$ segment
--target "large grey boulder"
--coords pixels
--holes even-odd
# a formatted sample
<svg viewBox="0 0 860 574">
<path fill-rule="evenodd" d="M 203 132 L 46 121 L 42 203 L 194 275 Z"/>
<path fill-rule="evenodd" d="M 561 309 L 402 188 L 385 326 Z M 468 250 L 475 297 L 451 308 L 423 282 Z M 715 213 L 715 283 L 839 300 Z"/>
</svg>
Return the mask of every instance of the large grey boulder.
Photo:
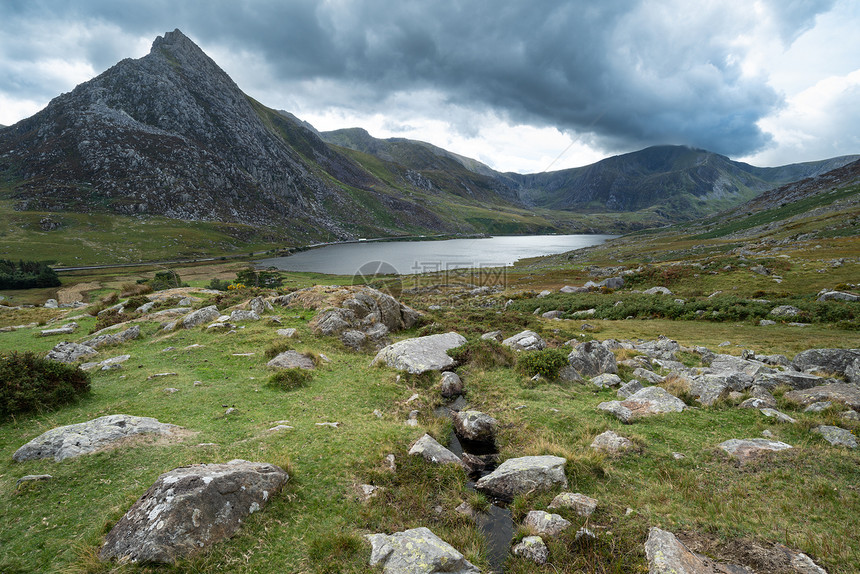
<svg viewBox="0 0 860 574">
<path fill-rule="evenodd" d="M 489 442 L 494 440 L 498 422 L 496 419 L 482 412 L 473 410 L 466 410 L 452 413 L 452 419 L 455 431 L 457 435 L 468 440 L 477 441 Z"/>
<path fill-rule="evenodd" d="M 509 500 L 519 494 L 536 490 L 546 490 L 558 485 L 566 487 L 568 483 L 564 470 L 566 459 L 557 456 L 546 455 L 542 456 L 530 456 L 508 459 L 491 473 L 479 479 L 475 486 L 477 490 L 496 497 Z"/>
<path fill-rule="evenodd" d="M 73 363 L 83 358 L 97 354 L 96 350 L 88 346 L 70 342 L 60 342 L 46 355 L 46 358 L 52 360 L 64 363 Z"/>
<path fill-rule="evenodd" d="M 258 297 L 252 298 L 248 303 L 248 310 L 255 312 L 259 316 L 260 316 L 268 312 L 273 312 L 274 309 L 271 303 L 259 295 Z"/>
<path fill-rule="evenodd" d="M 420 456 L 429 462 L 436 464 L 458 464 L 462 465 L 461 459 L 448 449 L 443 446 L 428 434 L 424 434 L 410 449 L 409 454 L 415 456 Z"/>
<path fill-rule="evenodd" d="M 860 384 L 860 350 L 856 349 L 810 349 L 797 354 L 792 362 L 792 367 L 799 371 L 805 371 L 812 370 L 844 376 L 849 383 Z"/>
<path fill-rule="evenodd" d="M 502 341 L 502 344 L 511 348 L 516 351 L 530 351 L 541 350 L 546 347 L 546 343 L 535 331 L 526 330 Z"/>
<path fill-rule="evenodd" d="M 815 402 L 828 401 L 843 403 L 855 411 L 860 411 L 860 386 L 852 384 L 840 383 L 833 383 L 802 390 L 796 390 L 785 393 L 784 397 L 788 399 L 799 403 L 802 405 L 808 405 Z"/>
<path fill-rule="evenodd" d="M 384 363 L 391 367 L 411 373 L 418 374 L 428 371 L 440 371 L 454 365 L 454 360 L 447 353 L 448 349 L 453 349 L 466 343 L 465 337 L 454 332 L 408 339 L 389 345 L 380 350 L 372 362 L 372 364 Z"/>
<path fill-rule="evenodd" d="M 140 334 L 140 325 L 134 325 L 133 326 L 121 332 L 113 334 L 108 333 L 102 334 L 83 343 L 85 345 L 97 349 L 107 346 L 119 344 L 133 340 L 138 338 Z"/>
<path fill-rule="evenodd" d="M 784 371 L 770 374 L 766 374 L 756 377 L 755 384 L 768 389 L 772 389 L 784 385 L 796 390 L 801 389 L 808 389 L 825 384 L 831 380 L 819 376 L 795 371 Z"/>
<path fill-rule="evenodd" d="M 597 341 L 586 341 L 576 346 L 571 352 L 568 357 L 568 361 L 570 366 L 583 376 L 594 376 L 605 373 L 617 374 L 617 366 L 615 357 L 613 353 Z"/>
<path fill-rule="evenodd" d="M 163 435 L 175 434 L 181 428 L 171 424 L 162 423 L 154 418 L 117 414 L 100 417 L 86 422 L 54 428 L 33 439 L 18 449 L 13 455 L 13 459 L 18 462 L 35 459 L 52 458 L 57 462 L 70 458 L 90 453 L 132 436 L 149 433 Z"/>
<path fill-rule="evenodd" d="M 738 459 L 742 463 L 746 462 L 763 454 L 770 452 L 776 452 L 792 448 L 792 446 L 782 442 L 778 441 L 760 438 L 754 438 L 750 439 L 732 439 L 725 441 L 718 446 L 731 456 Z"/>
<path fill-rule="evenodd" d="M 365 536 L 372 546 L 370 566 L 382 565 L 385 574 L 433 574 L 440 573 L 463 574 L 480 574 L 480 570 L 472 564 L 457 550 L 424 526 L 388 535 L 380 533 Z"/>
<path fill-rule="evenodd" d="M 214 321 L 222 315 L 214 304 L 197 310 L 190 313 L 183 318 L 181 322 L 182 327 L 189 329 Z"/>
<path fill-rule="evenodd" d="M 836 300 L 839 301 L 844 301 L 853 302 L 860 301 L 860 296 L 849 293 L 837 291 L 827 291 L 820 294 L 817 300 L 820 302 Z M 47 302 L 45 306 L 47 307 Z"/>
<path fill-rule="evenodd" d="M 313 370 L 316 366 L 312 358 L 293 350 L 289 350 L 279 354 L 267 363 L 267 367 L 284 369 L 297 368 L 308 370 Z"/>
<path fill-rule="evenodd" d="M 599 404 L 597 408 L 614 414 L 621 422 L 629 423 L 641 417 L 676 412 L 681 412 L 686 409 L 685 403 L 661 387 L 645 387 L 623 401 L 610 401 Z"/>
<path fill-rule="evenodd" d="M 289 479 L 288 473 L 273 464 L 235 460 L 225 464 L 202 464 L 178 468 L 161 475 L 156 481 L 109 532 L 99 554 L 103 560 L 116 559 L 121 561 L 169 563 L 201 553 L 215 543 L 230 537 L 236 532 L 247 516 L 263 508 L 271 497 L 278 492 Z"/>
</svg>

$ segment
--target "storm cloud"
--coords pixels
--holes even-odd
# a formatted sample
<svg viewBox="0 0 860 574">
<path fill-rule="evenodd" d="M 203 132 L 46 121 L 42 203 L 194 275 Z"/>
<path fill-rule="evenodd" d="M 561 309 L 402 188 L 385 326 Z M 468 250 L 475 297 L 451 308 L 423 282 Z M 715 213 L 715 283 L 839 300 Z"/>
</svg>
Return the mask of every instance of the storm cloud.
<svg viewBox="0 0 860 574">
<path fill-rule="evenodd" d="M 12 38 L 4 32 L 0 45 L 1 100 L 43 102 L 124 58 L 143 56 L 154 37 L 177 27 L 203 47 L 244 89 L 268 105 L 300 114 L 337 110 L 343 115 L 390 115 L 391 131 L 409 131 L 409 118 L 442 118 L 449 128 L 466 138 L 479 137 L 489 121 L 558 130 L 597 149 L 627 151 L 655 144 L 689 144 L 735 157 L 747 156 L 774 146 L 772 131 L 764 131 L 761 120 L 784 112 L 788 98 L 769 82 L 767 67 L 760 65 L 770 51 L 785 49 L 816 24 L 816 17 L 833 9 L 834 1 L 689 2 L 685 1 L 473 1 L 294 0 L 239 0 L 122 2 L 115 0 L 37 2 L 7 1 L 0 10 L 1 27 L 20 31 Z"/>
</svg>

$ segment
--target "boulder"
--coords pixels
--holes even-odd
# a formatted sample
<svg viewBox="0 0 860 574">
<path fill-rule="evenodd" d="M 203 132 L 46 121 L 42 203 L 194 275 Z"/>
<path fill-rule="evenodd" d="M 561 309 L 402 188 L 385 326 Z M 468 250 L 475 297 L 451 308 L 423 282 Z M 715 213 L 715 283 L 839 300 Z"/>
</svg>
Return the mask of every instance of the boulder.
<svg viewBox="0 0 860 574">
<path fill-rule="evenodd" d="M 78 329 L 78 325 L 75 321 L 57 328 L 41 330 L 40 335 L 43 336 L 48 336 L 65 335 L 72 334 Z"/>
<path fill-rule="evenodd" d="M 229 321 L 241 322 L 244 321 L 259 321 L 260 319 L 259 314 L 252 310 L 244 310 L 238 309 L 232 311 L 229 317 Z"/>
<path fill-rule="evenodd" d="M 117 414 L 100 417 L 86 422 L 54 428 L 33 439 L 18 449 L 13 455 L 13 459 L 18 462 L 52 457 L 56 462 L 90 453 L 132 436 L 143 434 L 173 435 L 181 428 L 177 426 L 160 422 L 154 418 Z"/>
<path fill-rule="evenodd" d="M 725 574 L 729 572 L 751 572 L 746 569 L 738 570 L 734 568 L 730 570 L 724 568 L 719 564 L 693 553 L 670 532 L 652 526 L 644 546 L 650 574 Z"/>
<path fill-rule="evenodd" d="M 481 340 L 489 340 L 502 341 L 503 339 L 502 331 L 498 330 L 485 333 L 481 336 Z"/>
<path fill-rule="evenodd" d="M 133 325 L 133 326 L 119 333 L 113 334 L 103 334 L 98 336 L 83 343 L 85 345 L 97 349 L 107 346 L 119 344 L 136 339 L 140 334 L 140 325 Z"/>
<path fill-rule="evenodd" d="M 475 486 L 477 490 L 498 498 L 509 500 L 519 494 L 536 490 L 546 490 L 558 485 L 567 487 L 567 480 L 564 469 L 567 460 L 558 456 L 545 455 L 543 456 L 529 456 L 509 459 L 504 462 L 491 473 L 479 479 Z"/>
<path fill-rule="evenodd" d="M 543 540 L 540 536 L 526 536 L 512 548 L 513 555 L 527 559 L 539 565 L 544 565 L 547 561 L 549 556 L 549 552 Z"/>
<path fill-rule="evenodd" d="M 217 542 L 231 537 L 238 529 L 246 517 L 264 507 L 269 499 L 282 488 L 289 478 L 284 470 L 272 464 L 235 460 L 225 464 L 201 464 L 178 468 L 161 475 L 156 481 L 109 532 L 99 554 L 103 560 L 115 559 L 120 561 L 169 563 L 201 553 Z"/>
<path fill-rule="evenodd" d="M 651 288 L 644 290 L 643 292 L 644 294 L 653 295 L 672 295 L 672 292 L 667 288 L 660 286 L 656 286 Z"/>
<path fill-rule="evenodd" d="M 628 398 L 640 390 L 644 388 L 642 384 L 637 380 L 634 379 L 625 384 L 618 389 L 617 394 L 618 397 L 623 400 Z"/>
<path fill-rule="evenodd" d="M 424 526 L 389 535 L 378 533 L 364 536 L 372 546 L 370 561 L 371 566 L 381 565 L 384 574 L 433 574 L 440 573 L 463 574 L 480 574 L 480 570 L 472 564 L 457 550 Z"/>
<path fill-rule="evenodd" d="M 633 377 L 637 379 L 646 381 L 649 383 L 654 385 L 659 384 L 665 381 L 665 377 L 646 369 L 641 367 L 636 367 L 633 372 Z"/>
<path fill-rule="evenodd" d="M 297 368 L 308 370 L 313 370 L 316 366 L 312 358 L 293 350 L 289 350 L 279 354 L 267 363 L 267 367 L 284 369 Z"/>
<path fill-rule="evenodd" d="M 523 520 L 523 525 L 535 534 L 542 536 L 555 537 L 571 526 L 570 522 L 559 515 L 537 510 L 529 512 Z"/>
<path fill-rule="evenodd" d="M 731 456 L 738 459 L 742 464 L 765 453 L 791 449 L 791 445 L 778 441 L 760 438 L 752 438 L 750 439 L 732 439 L 725 441 L 718 446 Z"/>
<path fill-rule="evenodd" d="M 613 413 L 623 422 L 628 423 L 641 417 L 674 412 L 681 412 L 687 407 L 682 401 L 661 387 L 645 387 L 623 401 L 611 401 L 598 405 L 599 409 Z"/>
<path fill-rule="evenodd" d="M 653 358 L 671 360 L 676 360 L 675 353 L 681 350 L 680 344 L 676 341 L 669 338 L 661 334 L 656 340 L 640 343 L 633 346 L 635 350 L 643 353 Z"/>
<path fill-rule="evenodd" d="M 792 367 L 799 371 L 817 371 L 844 376 L 849 383 L 860 384 L 860 350 L 854 349 L 810 349 L 797 354 L 792 362 Z"/>
<path fill-rule="evenodd" d="M 428 434 L 424 434 L 409 450 L 410 455 L 422 456 L 427 461 L 436 464 L 457 464 L 462 465 L 462 461 L 452 452 L 448 449 L 444 447 Z"/>
<path fill-rule="evenodd" d="M 44 307 L 50 309 L 57 309 L 59 306 L 58 301 L 55 299 L 49 299 L 44 303 Z"/>
<path fill-rule="evenodd" d="M 441 395 L 445 398 L 452 398 L 463 394 L 464 387 L 461 379 L 456 373 L 449 371 L 442 372 L 441 381 Z"/>
<path fill-rule="evenodd" d="M 784 371 L 770 374 L 766 374 L 756 377 L 754 381 L 756 385 L 769 389 L 782 385 L 791 387 L 793 389 L 808 389 L 828 383 L 829 379 L 810 374 L 793 371 Z"/>
<path fill-rule="evenodd" d="M 558 310 L 551 310 L 553 311 L 548 311 L 544 313 L 541 314 L 542 318 L 549 319 L 560 319 L 563 313 L 562 311 Z"/>
<path fill-rule="evenodd" d="M 782 305 L 774 308 L 770 311 L 770 315 L 779 318 L 789 318 L 794 317 L 800 315 L 801 310 L 793 306 L 789 305 Z"/>
<path fill-rule="evenodd" d="M 498 425 L 498 421 L 492 417 L 479 411 L 471 410 L 466 410 L 452 413 L 452 419 L 455 431 L 458 436 L 473 441 L 490 442 L 494 440 L 496 431 Z"/>
<path fill-rule="evenodd" d="M 356 351 L 361 350 L 367 341 L 368 338 L 364 332 L 352 329 L 342 331 L 340 338 L 344 345 Z"/>
<path fill-rule="evenodd" d="M 773 408 L 766 407 L 759 410 L 762 414 L 770 418 L 774 418 L 777 422 L 784 423 L 790 423 L 792 424 L 797 422 L 795 419 Z"/>
<path fill-rule="evenodd" d="M 502 341 L 502 344 L 511 348 L 517 351 L 528 351 L 541 350 L 546 347 L 545 341 L 536 333 L 530 330 L 526 330 Z"/>
<path fill-rule="evenodd" d="M 454 365 L 454 359 L 447 354 L 448 350 L 466 344 L 466 338 L 454 332 L 432 335 L 404 340 L 385 347 L 375 357 L 371 364 L 384 363 L 391 367 L 411 373 L 418 374 L 431 370 L 440 371 Z"/>
<path fill-rule="evenodd" d="M 271 303 L 260 296 L 251 299 L 248 303 L 248 309 L 253 312 L 260 316 L 268 312 L 273 312 L 274 308 Z"/>
<path fill-rule="evenodd" d="M 591 383 L 597 387 L 602 389 L 605 388 L 609 388 L 621 385 L 623 381 L 617 374 L 603 373 L 592 378 Z"/>
<path fill-rule="evenodd" d="M 328 336 L 335 335 L 351 328 L 355 320 L 355 315 L 353 311 L 346 309 L 335 308 L 324 311 L 318 315 L 312 320 L 311 325 L 312 330 L 317 334 Z"/>
<path fill-rule="evenodd" d="M 60 342 L 46 355 L 46 358 L 55 361 L 65 363 L 73 363 L 85 357 L 97 354 L 96 350 L 88 346 L 70 342 Z"/>
<path fill-rule="evenodd" d="M 289 338 L 291 338 L 295 336 L 297 332 L 297 328 L 287 328 L 285 329 L 279 329 L 276 331 L 277 335 Z"/>
<path fill-rule="evenodd" d="M 693 377 L 690 381 L 690 394 L 694 396 L 699 403 L 706 407 L 713 406 L 714 403 L 728 393 L 729 389 L 729 385 L 725 377 L 714 375 L 705 375 L 698 377 Z"/>
<path fill-rule="evenodd" d="M 568 508 L 573 510 L 578 516 L 588 517 L 595 511 L 598 504 L 598 500 L 579 493 L 570 493 L 566 492 L 558 495 L 554 498 L 548 507 L 549 509 Z"/>
<path fill-rule="evenodd" d="M 852 449 L 857 448 L 858 444 L 857 439 L 851 431 L 838 427 L 825 425 L 821 425 L 812 429 L 813 432 L 820 434 L 832 445 L 837 446 L 844 446 Z"/>
<path fill-rule="evenodd" d="M 211 305 L 192 312 L 185 316 L 181 321 L 182 328 L 189 329 L 214 321 L 219 318 L 221 314 L 215 305 Z"/>
<path fill-rule="evenodd" d="M 613 431 L 608 430 L 595 437 L 590 446 L 593 449 L 610 454 L 616 454 L 625 451 L 630 450 L 634 448 L 634 444 L 628 439 L 619 435 Z"/>
<path fill-rule="evenodd" d="M 596 341 L 586 341 L 576 346 L 571 352 L 568 357 L 568 364 L 582 376 L 594 376 L 605 373 L 613 374 L 617 373 L 617 366 L 615 357 L 613 353 L 605 347 Z"/>
<path fill-rule="evenodd" d="M 820 302 L 836 300 L 837 301 L 844 301 L 853 302 L 860 301 L 860 296 L 853 294 L 844 292 L 836 291 L 828 291 L 823 293 L 816 299 Z M 47 302 L 46 305 L 47 308 Z"/>
<path fill-rule="evenodd" d="M 786 393 L 784 397 L 805 406 L 814 402 L 827 401 L 842 403 L 856 411 L 860 411 L 860 386 L 843 383 L 833 383 L 802 390 L 797 390 Z"/>
</svg>

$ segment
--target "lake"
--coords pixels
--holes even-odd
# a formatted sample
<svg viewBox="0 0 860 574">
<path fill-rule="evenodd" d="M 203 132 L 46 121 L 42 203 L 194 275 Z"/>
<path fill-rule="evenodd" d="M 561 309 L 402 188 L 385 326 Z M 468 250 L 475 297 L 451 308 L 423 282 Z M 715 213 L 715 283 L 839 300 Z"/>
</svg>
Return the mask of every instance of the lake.
<svg viewBox="0 0 860 574">
<path fill-rule="evenodd" d="M 389 273 L 406 274 L 433 272 L 467 268 L 481 268 L 509 266 L 519 259 L 555 254 L 596 245 L 618 236 L 612 235 L 571 235 L 501 236 L 496 237 L 424 241 L 363 242 L 332 245 L 313 249 L 289 256 L 266 259 L 259 262 L 260 267 L 273 267 L 283 270 L 313 272 L 342 275 Z"/>
</svg>

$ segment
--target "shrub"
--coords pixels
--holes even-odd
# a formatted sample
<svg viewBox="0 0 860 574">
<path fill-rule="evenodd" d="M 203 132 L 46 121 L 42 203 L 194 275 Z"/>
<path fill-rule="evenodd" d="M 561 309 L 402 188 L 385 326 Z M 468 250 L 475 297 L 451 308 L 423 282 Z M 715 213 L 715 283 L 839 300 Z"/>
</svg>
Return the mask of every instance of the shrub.
<svg viewBox="0 0 860 574">
<path fill-rule="evenodd" d="M 517 360 L 517 368 L 522 372 L 528 376 L 540 375 L 545 378 L 552 380 L 557 378 L 560 370 L 568 364 L 567 355 L 563 352 L 557 349 L 543 349 L 545 350 L 525 352 L 520 354 Z"/>
<path fill-rule="evenodd" d="M 238 272 L 235 283 L 261 288 L 275 289 L 282 286 L 284 280 L 278 272 L 274 271 L 257 271 L 253 269 L 248 269 Z"/>
<path fill-rule="evenodd" d="M 447 354 L 460 364 L 467 364 L 484 369 L 498 367 L 509 367 L 515 365 L 516 359 L 513 351 L 494 340 L 483 340 L 479 339 L 470 341 L 465 344 L 447 351 Z"/>
<path fill-rule="evenodd" d="M 14 352 L 10 355 L 0 356 L 0 421 L 21 413 L 53 410 L 64 404 L 69 403 L 90 392 L 90 379 L 89 374 L 75 367 L 42 358 L 31 352 L 20 354 Z"/>
<path fill-rule="evenodd" d="M 299 368 L 291 368 L 278 371 L 270 376 L 267 386 L 284 391 L 288 391 L 297 389 L 307 385 L 310 381 L 312 377 L 312 373 L 307 370 Z"/>
<path fill-rule="evenodd" d="M 157 291 L 160 290 L 182 287 L 183 285 L 177 272 L 173 270 L 157 271 L 152 279 L 147 280 L 147 282 L 152 289 Z"/>
<path fill-rule="evenodd" d="M 52 287 L 60 286 L 61 282 L 54 269 L 45 263 L 33 261 L 26 261 L 20 260 L 17 264 L 10 260 L 2 259 L 0 263 L 0 289 L 22 289 Z"/>
<path fill-rule="evenodd" d="M 90 331 L 91 334 L 113 325 L 127 321 L 133 317 L 127 314 L 121 314 L 117 311 L 111 311 L 99 315 L 97 320 Z"/>
<path fill-rule="evenodd" d="M 129 298 L 123 306 L 128 310 L 134 311 L 139 307 L 150 302 L 148 298 L 142 295 L 136 295 Z"/>
<path fill-rule="evenodd" d="M 226 291 L 228 288 L 229 282 L 216 278 L 212 278 L 206 288 L 208 289 L 222 291 Z"/>
</svg>

